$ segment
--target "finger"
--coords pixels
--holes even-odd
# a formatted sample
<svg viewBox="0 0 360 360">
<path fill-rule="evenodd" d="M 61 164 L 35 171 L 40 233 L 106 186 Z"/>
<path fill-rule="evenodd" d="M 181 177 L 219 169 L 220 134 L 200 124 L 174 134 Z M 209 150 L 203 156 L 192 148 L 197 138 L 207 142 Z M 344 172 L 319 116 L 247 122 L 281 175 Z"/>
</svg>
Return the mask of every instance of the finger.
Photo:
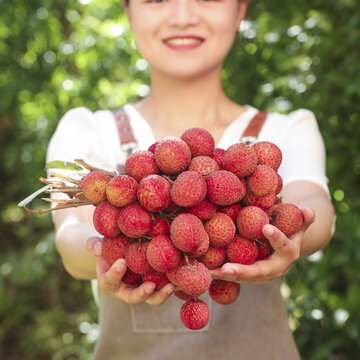
<svg viewBox="0 0 360 360">
<path fill-rule="evenodd" d="M 307 207 L 305 207 L 301 209 L 302 213 L 303 213 L 304 221 L 303 225 L 300 231 L 302 233 L 303 233 L 308 229 L 311 224 L 315 222 L 315 216 L 314 212 L 311 208 Z"/>
<path fill-rule="evenodd" d="M 119 288 L 114 296 L 118 298 L 118 299 L 127 303 L 134 304 L 138 304 L 142 303 L 154 293 L 156 285 L 152 282 L 148 281 L 143 283 L 139 286 L 125 284 L 125 283 L 121 282 Z"/>
<path fill-rule="evenodd" d="M 87 250 L 93 254 L 95 256 L 101 256 L 102 252 L 102 242 L 103 238 L 95 236 L 91 237 L 86 240 L 86 246 Z"/>
<path fill-rule="evenodd" d="M 159 290 L 154 292 L 146 301 L 148 303 L 155 306 L 161 305 L 163 303 L 171 296 L 174 291 L 175 287 L 172 283 L 169 283 Z"/>
<path fill-rule="evenodd" d="M 118 288 L 125 273 L 127 268 L 126 263 L 124 259 L 118 259 L 109 269 L 109 265 L 104 259 L 99 259 L 97 262 L 98 276 L 99 282 L 99 286 L 102 291 L 108 293 L 112 291 L 116 291 Z"/>
</svg>

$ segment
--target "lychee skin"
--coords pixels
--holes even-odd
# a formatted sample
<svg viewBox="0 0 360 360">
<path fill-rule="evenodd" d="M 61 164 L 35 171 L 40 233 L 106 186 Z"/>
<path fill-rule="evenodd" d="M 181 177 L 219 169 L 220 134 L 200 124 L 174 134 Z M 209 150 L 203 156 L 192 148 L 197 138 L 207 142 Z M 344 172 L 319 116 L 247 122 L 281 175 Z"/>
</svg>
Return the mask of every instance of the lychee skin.
<svg viewBox="0 0 360 360">
<path fill-rule="evenodd" d="M 155 151 L 155 159 L 156 163 L 160 170 L 166 174 L 177 174 L 187 169 L 191 159 L 191 153 L 190 149 L 186 143 L 182 140 L 175 137 L 167 137 L 158 142 Z"/>
<path fill-rule="evenodd" d="M 170 202 L 170 192 L 171 186 L 169 182 L 164 177 L 157 175 L 148 175 L 142 179 L 139 183 L 137 190 L 137 197 L 139 202 L 142 207 L 149 211 L 154 212 L 158 212 L 163 210 L 169 206 Z"/>
<path fill-rule="evenodd" d="M 168 236 L 164 235 L 158 235 L 150 241 L 148 246 L 146 255 L 149 263 L 156 271 L 161 272 L 165 272 L 170 270 L 178 265 L 181 257 L 180 251 L 175 247 Z"/>
<path fill-rule="evenodd" d="M 220 148 L 215 148 L 213 152 L 210 156 L 210 157 L 216 161 L 219 166 L 219 170 L 222 170 L 223 168 L 223 156 L 225 152 L 225 150 Z"/>
<path fill-rule="evenodd" d="M 204 231 L 205 232 L 202 232 L 200 239 L 201 239 L 200 244 L 194 251 L 190 252 L 187 253 L 187 256 L 191 258 L 198 258 L 206 253 L 209 247 L 210 243 L 208 234 Z"/>
<path fill-rule="evenodd" d="M 223 169 L 231 172 L 239 177 L 244 177 L 250 175 L 254 171 L 258 161 L 257 156 L 255 149 L 251 146 L 244 143 L 237 143 L 230 146 L 225 152 L 223 158 Z"/>
<path fill-rule="evenodd" d="M 178 269 L 176 273 L 176 281 L 180 289 L 189 295 L 198 296 L 204 293 L 209 288 L 211 281 L 211 275 L 209 269 L 201 262 L 196 261 L 193 263 L 186 264 Z"/>
<path fill-rule="evenodd" d="M 174 295 L 180 299 L 186 301 L 193 300 L 194 298 L 194 297 L 188 294 L 187 294 L 181 290 L 176 290 L 175 292 L 174 290 Z"/>
<path fill-rule="evenodd" d="M 277 187 L 275 193 L 275 194 L 279 194 L 281 191 L 283 187 L 283 181 L 280 175 L 278 174 L 277 173 L 278 182 Z"/>
<path fill-rule="evenodd" d="M 156 215 L 152 218 L 150 230 L 147 235 L 147 236 L 152 237 L 154 237 L 158 235 L 170 235 L 170 228 L 164 217 Z"/>
<path fill-rule="evenodd" d="M 244 238 L 236 234 L 233 240 L 230 244 L 226 246 L 225 250 L 227 259 L 233 263 L 238 263 L 246 265 L 250 265 L 256 261 L 258 254 L 258 249 L 255 241 Z"/>
<path fill-rule="evenodd" d="M 184 265 L 186 264 L 185 260 L 182 256 L 181 258 L 178 265 L 170 270 L 166 272 L 165 273 L 170 282 L 174 284 L 176 286 L 178 286 L 176 279 L 176 274 L 178 269 Z M 193 262 L 195 261 L 190 259 L 190 260 L 188 261 Z"/>
<path fill-rule="evenodd" d="M 288 237 L 291 236 L 300 231 L 304 221 L 304 218 L 302 212 L 296 205 L 287 203 L 279 204 L 273 206 L 273 210 L 271 207 L 271 221 L 270 223 L 276 227 L 281 231 Z"/>
<path fill-rule="evenodd" d="M 120 229 L 117 222 L 120 210 L 119 208 L 113 205 L 107 201 L 103 201 L 97 205 L 93 214 L 93 223 L 95 228 L 101 235 L 110 237 L 114 237 L 120 234 Z"/>
<path fill-rule="evenodd" d="M 216 161 L 211 158 L 207 156 L 199 156 L 192 158 L 192 159 L 189 165 L 189 170 L 195 171 L 202 175 L 205 178 L 210 174 L 220 169 L 219 166 Z"/>
<path fill-rule="evenodd" d="M 276 200 L 276 194 L 274 193 L 262 196 L 258 196 L 249 191 L 248 191 L 243 199 L 243 203 L 248 206 L 252 205 L 260 208 L 266 211 L 267 210 L 273 205 L 275 204 Z"/>
<path fill-rule="evenodd" d="M 144 274 L 150 271 L 151 267 L 147 259 L 146 252 L 147 252 L 148 242 L 144 242 L 138 243 L 140 242 L 135 241 L 128 247 L 125 255 L 125 259 L 128 267 L 136 274 Z"/>
<path fill-rule="evenodd" d="M 104 237 L 102 244 L 102 255 L 109 264 L 112 265 L 120 258 L 125 258 L 125 254 L 127 249 L 131 244 L 133 240 L 121 234 L 113 238 L 109 237 Z"/>
<path fill-rule="evenodd" d="M 258 253 L 257 260 L 261 260 L 270 256 L 273 251 L 273 249 L 271 245 L 267 239 L 256 240 L 256 244 L 258 248 Z"/>
<path fill-rule="evenodd" d="M 235 222 L 238 214 L 242 207 L 241 203 L 238 202 L 233 204 L 225 206 L 220 206 L 219 205 L 218 212 L 223 213 L 227 215 Z"/>
<path fill-rule="evenodd" d="M 110 180 L 106 187 L 106 196 L 109 202 L 118 207 L 123 207 L 136 201 L 136 194 L 138 185 L 137 181 L 133 177 L 126 175 L 119 175 Z"/>
<path fill-rule="evenodd" d="M 105 190 L 107 185 L 111 179 L 108 175 L 101 171 L 92 171 L 86 175 L 82 180 L 81 184 L 81 188 L 85 197 L 89 200 L 96 204 L 106 200 L 106 194 Z"/>
<path fill-rule="evenodd" d="M 255 143 L 253 146 L 257 154 L 258 160 L 258 164 L 263 164 L 272 167 L 276 172 L 280 166 L 282 159 L 282 153 L 279 147 L 273 143 L 268 141 L 260 141 L 262 142 Z"/>
<path fill-rule="evenodd" d="M 206 326 L 209 320 L 210 316 L 210 312 L 208 307 L 206 303 L 199 299 L 197 300 L 190 300 L 184 303 L 181 308 L 180 313 L 180 318 L 183 324 L 188 328 L 192 330 L 198 330 Z"/>
<path fill-rule="evenodd" d="M 153 269 L 150 270 L 150 271 L 144 274 L 142 274 L 142 279 L 145 283 L 145 281 L 150 281 L 155 283 L 156 285 L 155 289 L 160 289 L 170 282 L 166 276 L 165 273 L 156 271 Z"/>
<path fill-rule="evenodd" d="M 224 263 L 225 259 L 225 248 L 223 247 L 218 247 L 210 246 L 205 254 L 199 258 L 199 261 L 203 263 L 208 269 L 214 269 L 219 267 Z"/>
<path fill-rule="evenodd" d="M 149 232 L 151 225 L 151 217 L 149 212 L 144 209 L 139 205 L 135 204 L 131 204 L 126 206 L 119 211 L 118 222 L 118 226 L 123 234 L 131 238 L 139 238 L 145 236 Z"/>
<path fill-rule="evenodd" d="M 202 156 L 210 156 L 214 149 L 215 145 L 215 141 L 213 137 L 210 132 L 204 129 L 195 127 L 186 130 L 180 137 L 183 141 L 185 141 L 190 148 L 192 157 Z"/>
<path fill-rule="evenodd" d="M 240 235 L 246 238 L 252 240 L 265 238 L 262 233 L 262 229 L 264 225 L 269 224 L 269 218 L 266 212 L 260 208 L 255 206 L 247 206 L 241 209 L 237 217 L 236 223 Z"/>
<path fill-rule="evenodd" d="M 211 284 L 209 288 L 209 294 L 212 299 L 216 302 L 223 305 L 227 305 L 233 303 L 238 297 L 240 293 L 240 284 L 233 282 L 222 280 L 217 279 L 213 279 Z"/>
<path fill-rule="evenodd" d="M 156 141 L 156 142 L 150 145 L 148 149 L 148 151 L 152 152 L 154 155 L 156 147 L 158 143 L 158 141 Z"/>
<path fill-rule="evenodd" d="M 257 165 L 255 169 L 252 174 L 247 177 L 247 184 L 248 190 L 258 196 L 262 196 L 270 194 L 275 192 L 277 188 L 278 181 L 278 177 L 276 172 L 269 166 L 265 165 Z"/>
<path fill-rule="evenodd" d="M 171 188 L 171 199 L 178 205 L 184 207 L 189 207 L 194 206 L 203 200 L 205 197 L 207 189 L 205 180 L 203 178 L 200 174 L 194 171 L 185 171 L 178 175 Z"/>
<path fill-rule="evenodd" d="M 210 243 L 213 246 L 219 247 L 223 247 L 230 243 L 234 237 L 236 229 L 235 225 L 232 219 L 228 215 L 217 212 L 209 221 L 205 222 L 204 227 L 209 237 Z"/>
<path fill-rule="evenodd" d="M 205 197 L 201 202 L 196 205 L 192 207 L 188 207 L 186 208 L 186 212 L 194 215 L 198 217 L 201 221 L 205 221 L 211 219 L 212 216 L 216 213 L 217 209 L 217 205 L 214 204 L 207 199 Z"/>
<path fill-rule="evenodd" d="M 127 159 L 125 163 L 125 170 L 126 174 L 132 177 L 139 182 L 143 178 L 149 175 L 158 174 L 159 170 L 156 164 L 155 158 L 154 154 L 150 151 L 143 150 L 139 150 L 131 154 Z"/>
<path fill-rule="evenodd" d="M 209 200 L 215 204 L 224 206 L 233 204 L 240 201 L 245 195 L 246 191 L 246 185 L 244 180 L 239 178 L 231 172 L 223 170 L 220 170 L 209 175 L 206 180 L 207 188 L 207 196 Z"/>
<path fill-rule="evenodd" d="M 184 252 L 190 252 L 195 250 L 199 247 L 203 233 L 205 230 L 203 225 L 200 219 L 195 216 L 191 214 L 183 213 L 175 217 L 170 226 L 170 237 L 175 247 Z"/>
<path fill-rule="evenodd" d="M 137 274 L 132 271 L 128 266 L 127 269 L 122 279 L 122 283 L 123 282 L 130 285 L 134 285 L 139 284 L 142 282 L 142 278 L 140 274 Z"/>
</svg>

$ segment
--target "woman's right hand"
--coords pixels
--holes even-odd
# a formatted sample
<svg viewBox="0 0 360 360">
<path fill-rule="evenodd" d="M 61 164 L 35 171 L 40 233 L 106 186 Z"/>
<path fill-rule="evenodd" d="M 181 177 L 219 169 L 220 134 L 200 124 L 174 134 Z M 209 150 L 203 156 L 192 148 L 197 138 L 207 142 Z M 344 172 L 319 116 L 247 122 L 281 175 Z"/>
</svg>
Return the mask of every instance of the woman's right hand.
<svg viewBox="0 0 360 360">
<path fill-rule="evenodd" d="M 96 270 L 99 287 L 102 293 L 116 298 L 121 301 L 131 304 L 139 304 L 145 302 L 155 306 L 162 305 L 173 292 L 175 288 L 173 284 L 169 283 L 159 290 L 155 290 L 155 283 L 148 281 L 145 282 L 140 285 L 130 285 L 121 281 L 127 269 L 127 267 L 125 259 L 119 259 L 111 266 L 102 256 L 102 237 L 89 237 L 86 242 L 86 248 L 96 257 Z"/>
</svg>

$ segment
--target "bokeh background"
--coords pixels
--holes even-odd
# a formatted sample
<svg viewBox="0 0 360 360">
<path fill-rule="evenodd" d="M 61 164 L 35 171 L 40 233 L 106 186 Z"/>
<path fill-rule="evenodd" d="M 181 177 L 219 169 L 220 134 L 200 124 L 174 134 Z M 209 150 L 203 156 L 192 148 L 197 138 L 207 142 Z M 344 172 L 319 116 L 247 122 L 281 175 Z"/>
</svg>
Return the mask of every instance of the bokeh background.
<svg viewBox="0 0 360 360">
<path fill-rule="evenodd" d="M 0 202 L 0 359 L 23 359 L 88 359 L 98 336 L 97 311 L 88 282 L 74 280 L 64 270 L 54 245 L 54 235 L 50 214 L 32 215 L 17 207 L 17 203 L 40 187 L 39 176 L 44 176 L 46 147 L 60 117 L 71 107 L 85 106 L 92 110 L 119 107 L 129 101 L 136 101 L 149 93 L 149 73 L 147 63 L 137 52 L 119 0 L 0 0 L 0 141 L 1 145 Z M 289 310 L 291 327 L 303 358 L 309 360 L 352 360 L 358 358 L 360 347 L 360 215 L 359 179 L 360 171 L 360 2 L 356 0 L 305 0 L 279 1 L 253 0 L 223 72 L 224 85 L 230 97 L 243 104 L 251 104 L 261 109 L 284 112 L 304 107 L 315 113 L 327 147 L 329 187 L 337 215 L 336 231 L 329 246 L 309 258 L 298 261 L 286 274 L 282 288 Z M 33 207 L 44 207 L 40 201 L 34 201 Z M 308 139 L 302 139 L 305 147 Z"/>
</svg>

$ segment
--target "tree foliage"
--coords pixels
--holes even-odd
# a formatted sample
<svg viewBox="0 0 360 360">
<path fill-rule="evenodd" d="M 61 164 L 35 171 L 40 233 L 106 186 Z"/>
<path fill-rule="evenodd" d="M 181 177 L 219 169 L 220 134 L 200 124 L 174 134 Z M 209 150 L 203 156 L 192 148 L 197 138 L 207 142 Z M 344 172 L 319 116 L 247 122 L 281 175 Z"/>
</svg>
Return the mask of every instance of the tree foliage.
<svg viewBox="0 0 360 360">
<path fill-rule="evenodd" d="M 45 161 L 46 147 L 60 117 L 71 107 L 85 106 L 92 110 L 117 107 L 145 96 L 149 90 L 149 73 L 147 63 L 138 53 L 119 1 L 83 0 L 0 0 L 0 103 L 1 183 L 0 222 L 2 237 L 0 259 L 0 359 L 88 359 L 98 335 L 97 311 L 88 283 L 71 279 L 64 270 L 55 248 L 51 215 L 28 215 L 16 204 L 39 187 L 38 176 L 45 176 Z M 314 111 L 325 140 L 328 158 L 327 169 L 331 196 L 337 213 L 336 230 L 329 246 L 309 258 L 297 262 L 287 273 L 282 289 L 288 305 L 291 327 L 303 358 L 311 360 L 357 358 L 359 349 L 360 287 L 360 198 L 359 194 L 360 156 L 359 144 L 360 134 L 360 72 L 359 66 L 360 44 L 360 4 L 357 0 L 267 1 L 253 1 L 250 5 L 248 19 L 244 21 L 222 74 L 225 88 L 230 97 L 243 104 L 251 104 L 258 108 L 286 112 L 302 107 Z M 35 201 L 33 207 L 44 206 Z"/>
</svg>

